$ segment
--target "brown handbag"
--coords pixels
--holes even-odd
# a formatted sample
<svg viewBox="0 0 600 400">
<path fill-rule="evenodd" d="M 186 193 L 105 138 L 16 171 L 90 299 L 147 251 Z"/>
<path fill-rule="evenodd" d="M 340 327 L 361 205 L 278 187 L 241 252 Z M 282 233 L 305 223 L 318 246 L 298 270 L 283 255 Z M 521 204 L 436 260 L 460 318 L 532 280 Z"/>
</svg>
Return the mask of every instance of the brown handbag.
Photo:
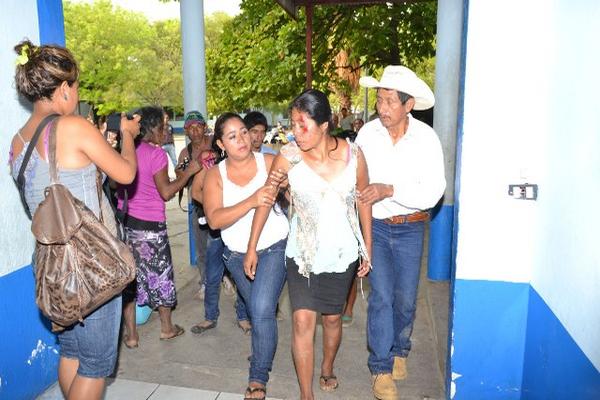
<svg viewBox="0 0 600 400">
<path fill-rule="evenodd" d="M 45 199 L 40 203 L 33 216 L 31 229 L 36 239 L 34 258 L 36 281 L 36 302 L 43 314 L 56 324 L 66 327 L 84 319 L 87 315 L 118 294 L 135 278 L 136 268 L 134 257 L 126 244 L 116 238 L 84 203 L 72 195 L 68 188 L 59 183 L 56 162 L 56 124 L 54 120 L 49 136 L 48 157 L 51 183 L 45 190 Z M 101 202 L 99 181 L 97 181 L 99 200 Z"/>
</svg>

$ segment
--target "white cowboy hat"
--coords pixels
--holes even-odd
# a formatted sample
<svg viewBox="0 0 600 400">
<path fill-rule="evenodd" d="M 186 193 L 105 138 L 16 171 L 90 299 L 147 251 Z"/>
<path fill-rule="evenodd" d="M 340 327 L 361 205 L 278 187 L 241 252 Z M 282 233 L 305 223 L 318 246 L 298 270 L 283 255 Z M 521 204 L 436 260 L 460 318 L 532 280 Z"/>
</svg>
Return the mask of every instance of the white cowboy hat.
<svg viewBox="0 0 600 400">
<path fill-rule="evenodd" d="M 369 88 L 379 88 L 392 89 L 403 92 L 412 96 L 415 100 L 414 110 L 425 110 L 433 107 L 435 101 L 434 94 L 425 82 L 418 77 L 413 71 L 406 67 L 402 66 L 390 65 L 385 68 L 379 81 L 370 76 L 360 78 L 359 83 L 361 86 Z"/>
</svg>

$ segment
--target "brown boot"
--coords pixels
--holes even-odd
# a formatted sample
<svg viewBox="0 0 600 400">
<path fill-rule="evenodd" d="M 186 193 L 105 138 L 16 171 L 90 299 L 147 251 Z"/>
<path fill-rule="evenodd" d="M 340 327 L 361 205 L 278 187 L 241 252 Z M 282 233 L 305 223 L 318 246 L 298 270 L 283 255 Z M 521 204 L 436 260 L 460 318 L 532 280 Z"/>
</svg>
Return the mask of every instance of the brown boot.
<svg viewBox="0 0 600 400">
<path fill-rule="evenodd" d="M 379 400 L 399 400 L 397 389 L 392 377 L 392 373 L 386 373 L 384 374 L 378 374 L 372 376 L 373 382 L 372 390 L 375 398 Z"/>
<path fill-rule="evenodd" d="M 395 356 L 397 357 L 394 357 L 394 362 L 392 376 L 394 380 L 402 380 L 406 379 L 407 375 L 406 359 L 407 358 Z"/>
</svg>

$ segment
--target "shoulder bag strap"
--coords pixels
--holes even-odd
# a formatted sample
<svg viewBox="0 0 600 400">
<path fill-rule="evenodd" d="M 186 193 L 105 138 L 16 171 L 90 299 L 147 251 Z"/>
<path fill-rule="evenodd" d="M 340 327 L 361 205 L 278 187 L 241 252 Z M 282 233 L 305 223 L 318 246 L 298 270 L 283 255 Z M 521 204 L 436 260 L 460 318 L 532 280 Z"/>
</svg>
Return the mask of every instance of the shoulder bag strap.
<svg viewBox="0 0 600 400">
<path fill-rule="evenodd" d="M 40 123 L 36 129 L 34 134 L 24 155 L 17 179 L 17 184 L 20 194 L 21 200 L 25 209 L 27 215 L 31 220 L 32 216 L 28 206 L 25 197 L 24 190 L 25 182 L 25 178 L 24 173 L 29 162 L 31 155 L 44 128 L 49 122 L 59 116 L 59 114 L 52 114 L 45 117 Z"/>
</svg>

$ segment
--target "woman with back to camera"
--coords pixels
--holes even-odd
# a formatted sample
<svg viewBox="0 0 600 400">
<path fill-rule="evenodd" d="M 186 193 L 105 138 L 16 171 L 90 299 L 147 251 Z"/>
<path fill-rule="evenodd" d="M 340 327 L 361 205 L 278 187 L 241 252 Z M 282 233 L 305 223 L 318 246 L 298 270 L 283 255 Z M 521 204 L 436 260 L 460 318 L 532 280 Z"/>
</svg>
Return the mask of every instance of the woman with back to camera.
<svg viewBox="0 0 600 400">
<path fill-rule="evenodd" d="M 127 241 L 136 261 L 137 272 L 136 279 L 124 292 L 124 315 L 125 327 L 124 344 L 129 348 L 137 348 L 139 340 L 136 324 L 134 297 L 138 305 L 148 305 L 153 309 L 158 309 L 161 325 L 160 340 L 174 339 L 184 333 L 184 328 L 172 323 L 172 309 L 176 303 L 176 295 L 170 245 L 167 231 L 165 202 L 172 198 L 200 168 L 200 164 L 195 160 L 191 160 L 188 167 L 173 181 L 169 181 L 167 153 L 160 147 L 164 137 L 164 112 L 161 107 L 142 107 L 137 113 L 141 117 L 140 122 L 141 140 L 137 141 L 135 150 L 138 162 L 136 179 L 129 185 L 118 188 L 119 210 L 123 210 L 124 190 L 128 194 L 127 213 L 124 218 Z"/>
<path fill-rule="evenodd" d="M 96 186 L 96 170 L 100 169 L 115 181 L 125 184 L 134 180 L 137 165 L 134 147 L 134 137 L 139 133 L 138 116 L 131 120 L 121 117 L 121 127 L 123 139 L 121 154 L 117 153 L 105 140 L 101 133 L 83 117 L 73 115 L 78 105 L 78 69 L 75 59 L 67 49 L 56 46 L 36 46 L 26 39 L 15 47 L 18 56 L 15 79 L 17 92 L 33 103 L 33 113 L 12 140 L 10 158 L 11 174 L 16 179 L 22 164 L 24 155 L 37 127 L 44 118 L 52 114 L 60 115 L 47 125 L 37 143 L 25 170 L 25 200 L 32 215 L 44 197 L 45 188 L 50 184 L 48 158 L 49 133 L 54 123 L 56 127 L 56 152 L 59 180 L 64 185 L 94 213 L 99 216 L 99 201 Z M 104 390 L 105 378 L 113 373 L 117 355 L 118 335 L 121 316 L 121 296 L 116 296 L 87 316 L 81 324 L 77 323 L 58 334 L 60 353 L 58 376 L 60 387 L 66 399 L 100 399 Z"/>
<path fill-rule="evenodd" d="M 278 336 L 276 317 L 276 308 L 285 280 L 285 262 L 284 253 L 288 229 L 287 219 L 279 209 L 272 210 L 275 199 L 274 188 L 265 184 L 273 158 L 271 155 L 252 152 L 250 135 L 241 117 L 233 113 L 225 113 L 216 120 L 213 142 L 220 148 L 223 159 L 218 166 L 207 171 L 203 191 L 203 198 L 206 215 L 209 225 L 214 229 L 221 229 L 221 236 L 225 246 L 223 257 L 226 267 L 230 272 L 247 306 L 252 325 L 251 341 L 252 345 L 252 354 L 250 360 L 249 381 L 244 399 L 265 399 L 267 383 L 272 366 L 277 344 Z M 254 211 L 263 207 L 271 210 L 265 217 L 265 233 L 256 246 L 257 267 L 254 274 L 247 277 L 242 264 L 247 246 Z"/>
<path fill-rule="evenodd" d="M 357 191 L 366 187 L 369 181 L 366 163 L 361 151 L 356 145 L 330 135 L 333 126 L 331 109 L 325 94 L 317 90 L 309 89 L 294 99 L 290 107 L 292 127 L 296 141 L 283 147 L 273 163 L 271 171 L 287 172 L 291 196 L 290 215 L 290 231 L 286 252 L 287 276 L 293 323 L 292 352 L 300 387 L 300 398 L 304 400 L 314 399 L 312 388 L 314 361 L 314 341 L 317 313 L 322 313 L 323 337 L 323 358 L 318 386 L 324 391 L 334 391 L 340 384 L 332 369 L 342 336 L 341 316 L 346 298 L 355 276 L 364 277 L 370 269 L 369 258 L 371 251 L 371 207 L 357 202 Z M 262 239 L 261 234 L 268 211 L 267 207 L 258 209 L 254 216 L 244 267 L 248 274 L 252 274 L 256 267 L 256 243 Z"/>
</svg>

